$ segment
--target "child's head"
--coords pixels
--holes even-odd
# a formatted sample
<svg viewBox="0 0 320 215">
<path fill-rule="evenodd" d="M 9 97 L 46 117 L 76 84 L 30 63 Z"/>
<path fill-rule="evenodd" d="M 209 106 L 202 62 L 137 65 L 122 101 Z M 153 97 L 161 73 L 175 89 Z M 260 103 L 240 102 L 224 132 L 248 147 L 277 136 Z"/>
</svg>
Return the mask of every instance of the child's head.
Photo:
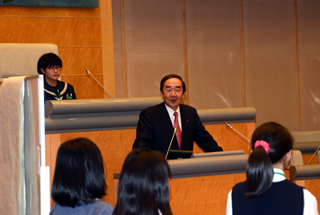
<svg viewBox="0 0 320 215">
<path fill-rule="evenodd" d="M 58 150 L 54 175 L 51 194 L 53 200 L 63 206 L 75 207 L 81 201 L 90 202 L 97 198 L 102 198 L 106 193 L 105 171 L 101 152 L 94 142 L 86 138 L 77 138 L 63 143 Z"/>
<path fill-rule="evenodd" d="M 129 211 L 133 214 L 158 214 L 158 210 L 160 210 L 162 214 L 171 214 L 171 211 L 169 203 L 169 187 L 168 180 L 171 178 L 171 174 L 169 166 L 163 155 L 159 152 L 147 149 L 142 150 L 136 149 L 131 152 L 126 158 L 123 165 L 118 186 L 118 199 L 115 214 L 127 214 Z"/>
<path fill-rule="evenodd" d="M 57 81 L 60 76 L 62 67 L 62 62 L 60 58 L 60 57 L 53 53 L 48 53 L 41 56 L 38 61 L 37 70 L 39 74 L 43 74 L 45 77 L 46 81 L 48 81 L 47 79 L 54 81 Z"/>
<path fill-rule="evenodd" d="M 253 134 L 251 139 L 252 143 L 252 149 L 256 148 L 255 147 L 255 143 L 262 140 L 269 144 L 270 149 L 268 155 L 272 164 L 276 163 L 282 159 L 284 155 L 290 151 L 292 149 L 293 145 L 293 138 L 289 131 L 283 126 L 275 122 L 268 122 L 263 124 L 256 128 Z"/>
<path fill-rule="evenodd" d="M 48 53 L 41 56 L 38 61 L 37 69 L 39 74 L 43 74 L 43 71 L 42 73 L 41 69 L 44 70 L 47 68 L 52 68 L 56 66 L 62 68 L 62 59 L 61 61 L 60 57 L 53 53 Z"/>
<path fill-rule="evenodd" d="M 273 177 L 274 173 L 273 168 L 278 168 L 283 170 L 289 165 L 291 158 L 291 152 L 293 144 L 293 138 L 289 131 L 283 126 L 277 123 L 273 122 L 268 122 L 263 124 L 256 128 L 253 134 L 251 139 L 252 145 L 252 151 L 249 157 L 247 167 L 247 179 L 248 191 L 245 195 L 250 198 L 262 195 L 263 193 L 271 187 L 273 181 Z"/>
</svg>

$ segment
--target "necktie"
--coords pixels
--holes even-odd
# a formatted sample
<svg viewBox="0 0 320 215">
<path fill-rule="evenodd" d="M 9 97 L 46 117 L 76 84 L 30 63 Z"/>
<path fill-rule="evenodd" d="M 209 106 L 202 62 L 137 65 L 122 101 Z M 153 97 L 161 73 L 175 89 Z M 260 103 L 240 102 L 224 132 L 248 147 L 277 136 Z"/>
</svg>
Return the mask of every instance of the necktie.
<svg viewBox="0 0 320 215">
<path fill-rule="evenodd" d="M 182 133 L 181 131 L 178 120 L 178 113 L 176 112 L 174 112 L 174 117 L 175 115 L 174 122 L 174 128 L 177 128 L 176 132 L 176 136 L 179 147 L 180 150 L 181 148 Z"/>
</svg>

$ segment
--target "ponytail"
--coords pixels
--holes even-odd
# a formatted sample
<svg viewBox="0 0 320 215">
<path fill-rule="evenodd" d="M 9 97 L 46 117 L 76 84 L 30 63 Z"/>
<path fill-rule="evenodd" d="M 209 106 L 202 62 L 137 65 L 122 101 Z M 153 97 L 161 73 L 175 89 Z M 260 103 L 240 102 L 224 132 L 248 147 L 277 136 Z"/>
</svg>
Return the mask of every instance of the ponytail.
<svg viewBox="0 0 320 215">
<path fill-rule="evenodd" d="M 251 154 L 250 154 L 247 166 L 247 170 L 246 172 L 247 178 L 248 192 L 245 194 L 247 198 L 250 198 L 255 197 L 261 195 L 267 190 L 271 187 L 273 179 L 273 167 L 268 155 L 266 151 L 262 146 L 257 146 L 259 147 L 254 148 Z"/>
<path fill-rule="evenodd" d="M 251 140 L 252 144 L 252 153 L 250 154 L 247 166 L 247 179 L 248 191 L 245 195 L 249 198 L 255 197 L 261 195 L 268 189 L 271 187 L 273 180 L 273 167 L 272 165 L 278 162 L 282 159 L 284 155 L 292 149 L 293 142 L 293 138 L 288 130 L 283 126 L 278 123 L 274 122 L 267 122 L 257 127 L 253 133 Z"/>
</svg>

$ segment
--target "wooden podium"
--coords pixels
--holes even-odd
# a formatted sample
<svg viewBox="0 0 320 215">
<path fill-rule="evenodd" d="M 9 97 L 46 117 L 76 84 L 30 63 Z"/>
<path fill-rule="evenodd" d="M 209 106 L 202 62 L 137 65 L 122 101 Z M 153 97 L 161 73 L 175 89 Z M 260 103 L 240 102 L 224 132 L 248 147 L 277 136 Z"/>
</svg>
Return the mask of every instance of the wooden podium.
<svg viewBox="0 0 320 215">
<path fill-rule="evenodd" d="M 140 111 L 145 108 L 161 102 L 160 98 L 152 98 L 107 99 L 63 101 L 47 101 L 46 106 L 46 149 L 47 165 L 50 166 L 51 180 L 51 184 L 54 171 L 57 150 L 61 143 L 67 140 L 79 137 L 87 137 L 96 143 L 102 152 L 107 170 L 107 177 L 106 181 L 108 186 L 107 195 L 102 199 L 115 206 L 116 199 L 116 195 L 117 180 L 114 180 L 114 173 L 120 173 L 123 162 L 128 153 L 132 150 L 132 145 L 135 139 L 136 127 Z M 231 188 L 238 182 L 245 180 L 245 173 L 236 173 L 234 174 L 202 176 L 183 178 L 175 178 L 170 181 L 170 202 L 174 214 L 225 214 L 227 195 Z M 200 118 L 208 131 L 223 149 L 224 151 L 243 150 L 246 155 L 249 151 L 249 143 L 242 137 L 223 123 L 228 122 L 236 129 L 247 137 L 250 138 L 255 126 L 254 120 L 256 112 L 254 108 L 229 108 L 227 109 L 215 109 L 197 110 Z M 194 154 L 203 152 L 196 144 L 194 150 Z"/>
</svg>

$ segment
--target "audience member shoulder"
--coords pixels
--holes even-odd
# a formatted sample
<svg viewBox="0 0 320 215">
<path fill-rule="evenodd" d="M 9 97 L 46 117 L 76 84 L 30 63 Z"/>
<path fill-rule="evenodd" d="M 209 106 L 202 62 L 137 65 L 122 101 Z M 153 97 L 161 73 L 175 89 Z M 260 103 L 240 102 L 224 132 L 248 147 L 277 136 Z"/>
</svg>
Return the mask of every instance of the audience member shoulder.
<svg viewBox="0 0 320 215">
<path fill-rule="evenodd" d="M 98 199 L 94 202 L 95 207 L 94 208 L 94 213 L 91 215 L 111 215 L 113 211 L 113 206 L 106 202 L 102 200 Z"/>
</svg>

